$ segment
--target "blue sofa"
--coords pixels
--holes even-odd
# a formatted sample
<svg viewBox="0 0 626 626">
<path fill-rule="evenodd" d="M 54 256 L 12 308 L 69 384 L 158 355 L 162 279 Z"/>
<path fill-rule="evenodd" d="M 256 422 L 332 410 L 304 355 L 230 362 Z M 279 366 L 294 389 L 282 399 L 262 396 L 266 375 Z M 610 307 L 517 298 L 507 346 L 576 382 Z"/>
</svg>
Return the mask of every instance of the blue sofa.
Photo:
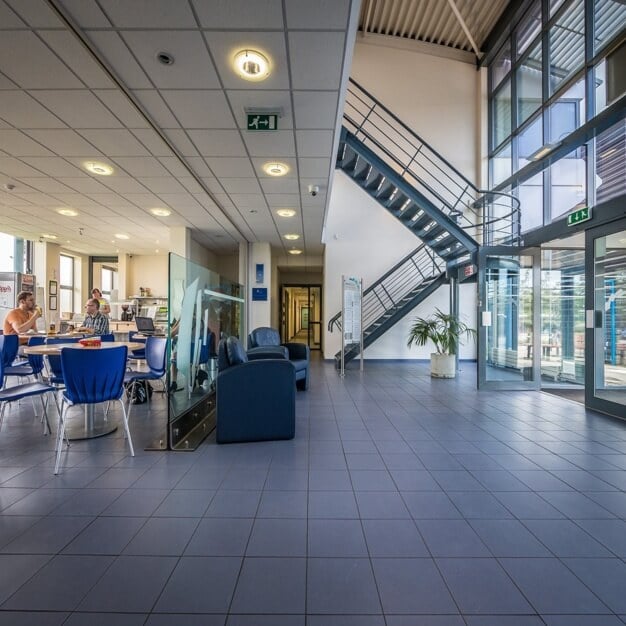
<svg viewBox="0 0 626 626">
<path fill-rule="evenodd" d="M 216 388 L 216 439 L 218 443 L 245 442 L 288 439 L 292 439 L 295 434 L 295 369 L 293 364 L 283 358 L 248 361 L 245 350 L 236 337 L 229 337 L 220 341 L 218 348 L 218 370 Z"/>
<path fill-rule="evenodd" d="M 296 372 L 296 385 L 299 390 L 306 390 L 309 386 L 309 374 L 310 352 L 308 345 L 297 343 L 281 343 L 279 332 L 275 329 L 268 327 L 260 327 L 253 330 L 248 337 L 248 356 L 249 360 L 273 358 L 286 358 L 294 365 Z"/>
</svg>

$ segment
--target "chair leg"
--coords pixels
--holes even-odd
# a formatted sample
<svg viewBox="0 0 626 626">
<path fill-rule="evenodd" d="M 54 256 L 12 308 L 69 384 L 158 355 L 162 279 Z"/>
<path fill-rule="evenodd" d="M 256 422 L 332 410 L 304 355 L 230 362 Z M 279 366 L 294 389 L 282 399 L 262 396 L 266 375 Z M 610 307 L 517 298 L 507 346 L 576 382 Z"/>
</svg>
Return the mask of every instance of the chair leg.
<svg viewBox="0 0 626 626">
<path fill-rule="evenodd" d="M 69 408 L 69 405 L 64 403 L 61 413 L 59 421 L 59 431 L 57 434 L 57 448 L 55 465 L 54 472 L 55 475 L 58 475 L 59 471 L 60 461 L 63 445 L 63 439 L 65 432 L 65 419 L 67 412 Z"/>
<path fill-rule="evenodd" d="M 42 420 L 44 424 L 44 435 L 50 434 L 52 433 L 50 425 L 47 414 L 47 397 L 45 404 L 44 401 L 43 395 L 39 395 L 43 411 Z"/>
<path fill-rule="evenodd" d="M 5 402 L 1 404 L 0 411 L 0 431 L 3 423 L 4 415 L 7 403 Z"/>
<path fill-rule="evenodd" d="M 128 440 L 131 456 L 135 456 L 134 449 L 130 432 L 129 428 L 128 419 L 126 408 L 122 399 L 121 398 L 118 400 L 122 408 L 123 414 L 123 422 L 126 435 Z"/>
</svg>

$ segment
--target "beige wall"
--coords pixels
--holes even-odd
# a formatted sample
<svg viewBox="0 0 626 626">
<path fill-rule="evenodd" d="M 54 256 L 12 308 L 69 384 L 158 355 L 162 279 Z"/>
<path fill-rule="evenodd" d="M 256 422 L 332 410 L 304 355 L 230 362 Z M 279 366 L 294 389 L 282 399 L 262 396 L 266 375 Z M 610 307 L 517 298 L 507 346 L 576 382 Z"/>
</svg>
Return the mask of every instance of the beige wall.
<svg viewBox="0 0 626 626">
<path fill-rule="evenodd" d="M 168 292 L 168 257 L 165 255 L 134 255 L 129 260 L 128 292 L 127 297 L 140 294 L 140 287 L 149 288 L 153 296 L 167 296 Z"/>
</svg>

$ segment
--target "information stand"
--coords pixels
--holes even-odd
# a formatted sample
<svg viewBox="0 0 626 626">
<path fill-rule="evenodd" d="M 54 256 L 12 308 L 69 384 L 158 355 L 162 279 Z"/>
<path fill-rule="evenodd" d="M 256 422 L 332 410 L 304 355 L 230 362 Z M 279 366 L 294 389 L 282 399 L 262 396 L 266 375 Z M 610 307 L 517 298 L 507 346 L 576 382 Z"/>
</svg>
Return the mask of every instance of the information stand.
<svg viewBox="0 0 626 626">
<path fill-rule="evenodd" d="M 360 348 L 360 370 L 363 371 L 363 347 L 362 324 L 362 279 L 351 277 L 342 276 L 342 332 L 341 359 L 340 376 L 345 377 L 345 347 L 357 344 Z"/>
</svg>

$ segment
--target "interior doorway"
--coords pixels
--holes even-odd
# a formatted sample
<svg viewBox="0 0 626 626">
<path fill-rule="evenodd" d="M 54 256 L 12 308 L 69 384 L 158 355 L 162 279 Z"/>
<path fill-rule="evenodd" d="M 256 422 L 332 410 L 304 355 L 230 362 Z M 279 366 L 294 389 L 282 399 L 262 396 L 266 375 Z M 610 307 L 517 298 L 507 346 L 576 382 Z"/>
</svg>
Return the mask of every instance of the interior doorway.
<svg viewBox="0 0 626 626">
<path fill-rule="evenodd" d="M 322 290 L 321 285 L 282 285 L 281 290 L 280 318 L 281 322 L 281 337 L 284 342 L 293 342 L 307 344 L 311 350 L 322 350 Z"/>
</svg>

